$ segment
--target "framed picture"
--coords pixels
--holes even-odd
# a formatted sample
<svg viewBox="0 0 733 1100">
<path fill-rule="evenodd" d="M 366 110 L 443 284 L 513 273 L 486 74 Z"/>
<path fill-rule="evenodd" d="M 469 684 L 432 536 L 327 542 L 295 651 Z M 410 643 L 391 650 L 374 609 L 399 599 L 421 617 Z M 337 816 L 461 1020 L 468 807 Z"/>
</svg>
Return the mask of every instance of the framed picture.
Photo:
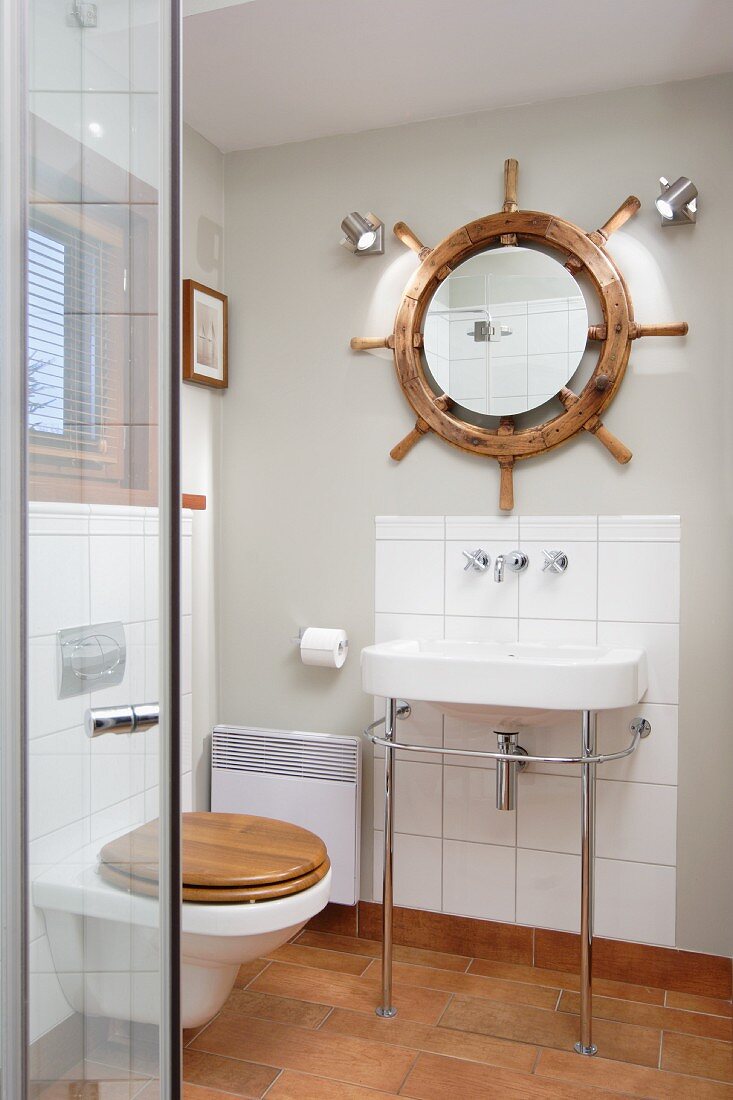
<svg viewBox="0 0 733 1100">
<path fill-rule="evenodd" d="M 183 299 L 182 303 L 183 325 L 183 380 L 216 388 L 228 388 L 228 297 L 189 278 L 183 281 Z"/>
</svg>

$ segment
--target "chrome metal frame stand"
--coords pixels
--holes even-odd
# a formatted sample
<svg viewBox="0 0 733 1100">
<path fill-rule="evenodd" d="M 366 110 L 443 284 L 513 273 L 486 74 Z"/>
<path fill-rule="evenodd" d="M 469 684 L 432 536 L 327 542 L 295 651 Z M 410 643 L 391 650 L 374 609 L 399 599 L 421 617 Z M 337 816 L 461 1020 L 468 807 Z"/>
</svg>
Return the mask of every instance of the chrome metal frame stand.
<svg viewBox="0 0 733 1100">
<path fill-rule="evenodd" d="M 582 852 L 581 913 L 580 1039 L 574 1048 L 579 1054 L 590 1056 L 596 1054 L 597 1048 L 592 1042 L 592 961 L 594 888 L 596 764 L 625 759 L 637 750 L 641 740 L 649 736 L 652 727 L 647 719 L 638 716 L 630 725 L 632 740 L 623 750 L 605 754 L 597 752 L 597 714 L 591 711 L 582 711 L 582 751 L 580 756 L 539 756 L 527 754 L 518 757 L 519 764 L 542 763 L 581 765 L 581 812 Z M 396 733 L 396 720 L 410 716 L 410 706 L 395 699 L 388 699 L 385 718 L 376 720 L 363 731 L 364 736 L 375 745 L 383 746 L 385 750 L 385 793 L 382 966 L 382 1004 L 376 1011 L 380 1017 L 394 1017 L 397 1011 L 392 1002 L 393 840 L 395 754 L 397 750 Z M 456 756 L 495 760 L 499 765 L 508 763 L 505 747 L 497 751 L 419 745 L 399 742 L 400 751 L 432 754 L 444 757 Z M 373 731 L 385 724 L 385 735 L 381 737 Z"/>
<path fill-rule="evenodd" d="M 596 781 L 596 763 L 581 762 L 581 929 L 580 1000 L 580 1040 L 573 1045 L 577 1053 L 590 1057 L 597 1053 L 597 1047 L 592 1041 L 592 961 L 594 906 L 595 813 Z M 597 736 L 597 716 L 595 712 L 584 711 L 582 718 L 582 757 L 592 757 L 596 756 Z"/>
<path fill-rule="evenodd" d="M 383 869 L 382 924 L 382 996 L 381 1005 L 375 1010 L 378 1017 L 391 1018 L 397 1015 L 397 1010 L 392 1004 L 393 892 L 394 816 L 394 751 L 385 747 L 384 798 L 384 846 Z M 398 704 L 396 699 L 392 698 L 386 701 L 385 726 L 385 740 L 390 742 L 396 740 L 396 728 Z"/>
</svg>

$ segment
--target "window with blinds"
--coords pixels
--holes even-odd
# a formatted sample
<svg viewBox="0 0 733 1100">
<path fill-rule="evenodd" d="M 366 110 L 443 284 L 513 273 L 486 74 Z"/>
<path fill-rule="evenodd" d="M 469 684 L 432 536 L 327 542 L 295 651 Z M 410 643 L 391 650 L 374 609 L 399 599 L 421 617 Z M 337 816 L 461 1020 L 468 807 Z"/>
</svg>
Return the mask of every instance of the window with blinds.
<svg viewBox="0 0 733 1100">
<path fill-rule="evenodd" d="M 79 205 L 37 204 L 32 207 L 28 236 L 27 341 L 28 420 L 32 489 L 37 500 L 94 500 L 113 503 L 123 499 L 151 503 L 152 469 L 151 420 L 147 406 L 150 395 L 151 368 L 146 355 L 136 366 L 137 393 L 132 395 L 131 316 L 127 311 L 129 228 L 121 218 L 119 225 L 97 208 Z M 133 425 L 132 400 L 143 410 L 144 428 Z"/>
</svg>

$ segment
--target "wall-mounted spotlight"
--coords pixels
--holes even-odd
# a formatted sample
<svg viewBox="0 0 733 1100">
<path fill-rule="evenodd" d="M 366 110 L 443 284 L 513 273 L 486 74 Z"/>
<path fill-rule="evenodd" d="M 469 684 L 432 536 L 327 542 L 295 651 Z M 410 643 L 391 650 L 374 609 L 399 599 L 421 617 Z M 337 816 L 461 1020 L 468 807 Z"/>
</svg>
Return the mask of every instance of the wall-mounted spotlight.
<svg viewBox="0 0 733 1100">
<path fill-rule="evenodd" d="M 675 182 L 670 184 L 666 178 L 660 177 L 659 182 L 662 188 L 660 195 L 655 201 L 656 206 L 661 216 L 663 226 L 684 225 L 694 224 L 696 220 L 698 190 L 688 177 L 680 177 Z"/>
<path fill-rule="evenodd" d="M 340 226 L 346 237 L 340 242 L 346 248 L 357 255 L 384 254 L 383 222 L 371 212 L 363 215 L 357 212 L 352 212 L 345 217 Z"/>
</svg>

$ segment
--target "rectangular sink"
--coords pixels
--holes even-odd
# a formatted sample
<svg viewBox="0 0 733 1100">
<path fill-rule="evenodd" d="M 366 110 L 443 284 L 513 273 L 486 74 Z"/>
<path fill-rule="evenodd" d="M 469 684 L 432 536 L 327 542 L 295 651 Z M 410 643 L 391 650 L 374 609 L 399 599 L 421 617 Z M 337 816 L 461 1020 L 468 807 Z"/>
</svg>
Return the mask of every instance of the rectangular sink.
<svg viewBox="0 0 733 1100">
<path fill-rule="evenodd" d="M 642 650 L 614 646 L 454 641 L 409 639 L 376 644 L 361 650 L 362 687 L 369 695 L 434 703 L 443 709 L 480 713 L 509 709 L 537 715 L 547 711 L 598 710 L 618 708 L 638 703 L 647 690 L 646 653 Z"/>
</svg>

